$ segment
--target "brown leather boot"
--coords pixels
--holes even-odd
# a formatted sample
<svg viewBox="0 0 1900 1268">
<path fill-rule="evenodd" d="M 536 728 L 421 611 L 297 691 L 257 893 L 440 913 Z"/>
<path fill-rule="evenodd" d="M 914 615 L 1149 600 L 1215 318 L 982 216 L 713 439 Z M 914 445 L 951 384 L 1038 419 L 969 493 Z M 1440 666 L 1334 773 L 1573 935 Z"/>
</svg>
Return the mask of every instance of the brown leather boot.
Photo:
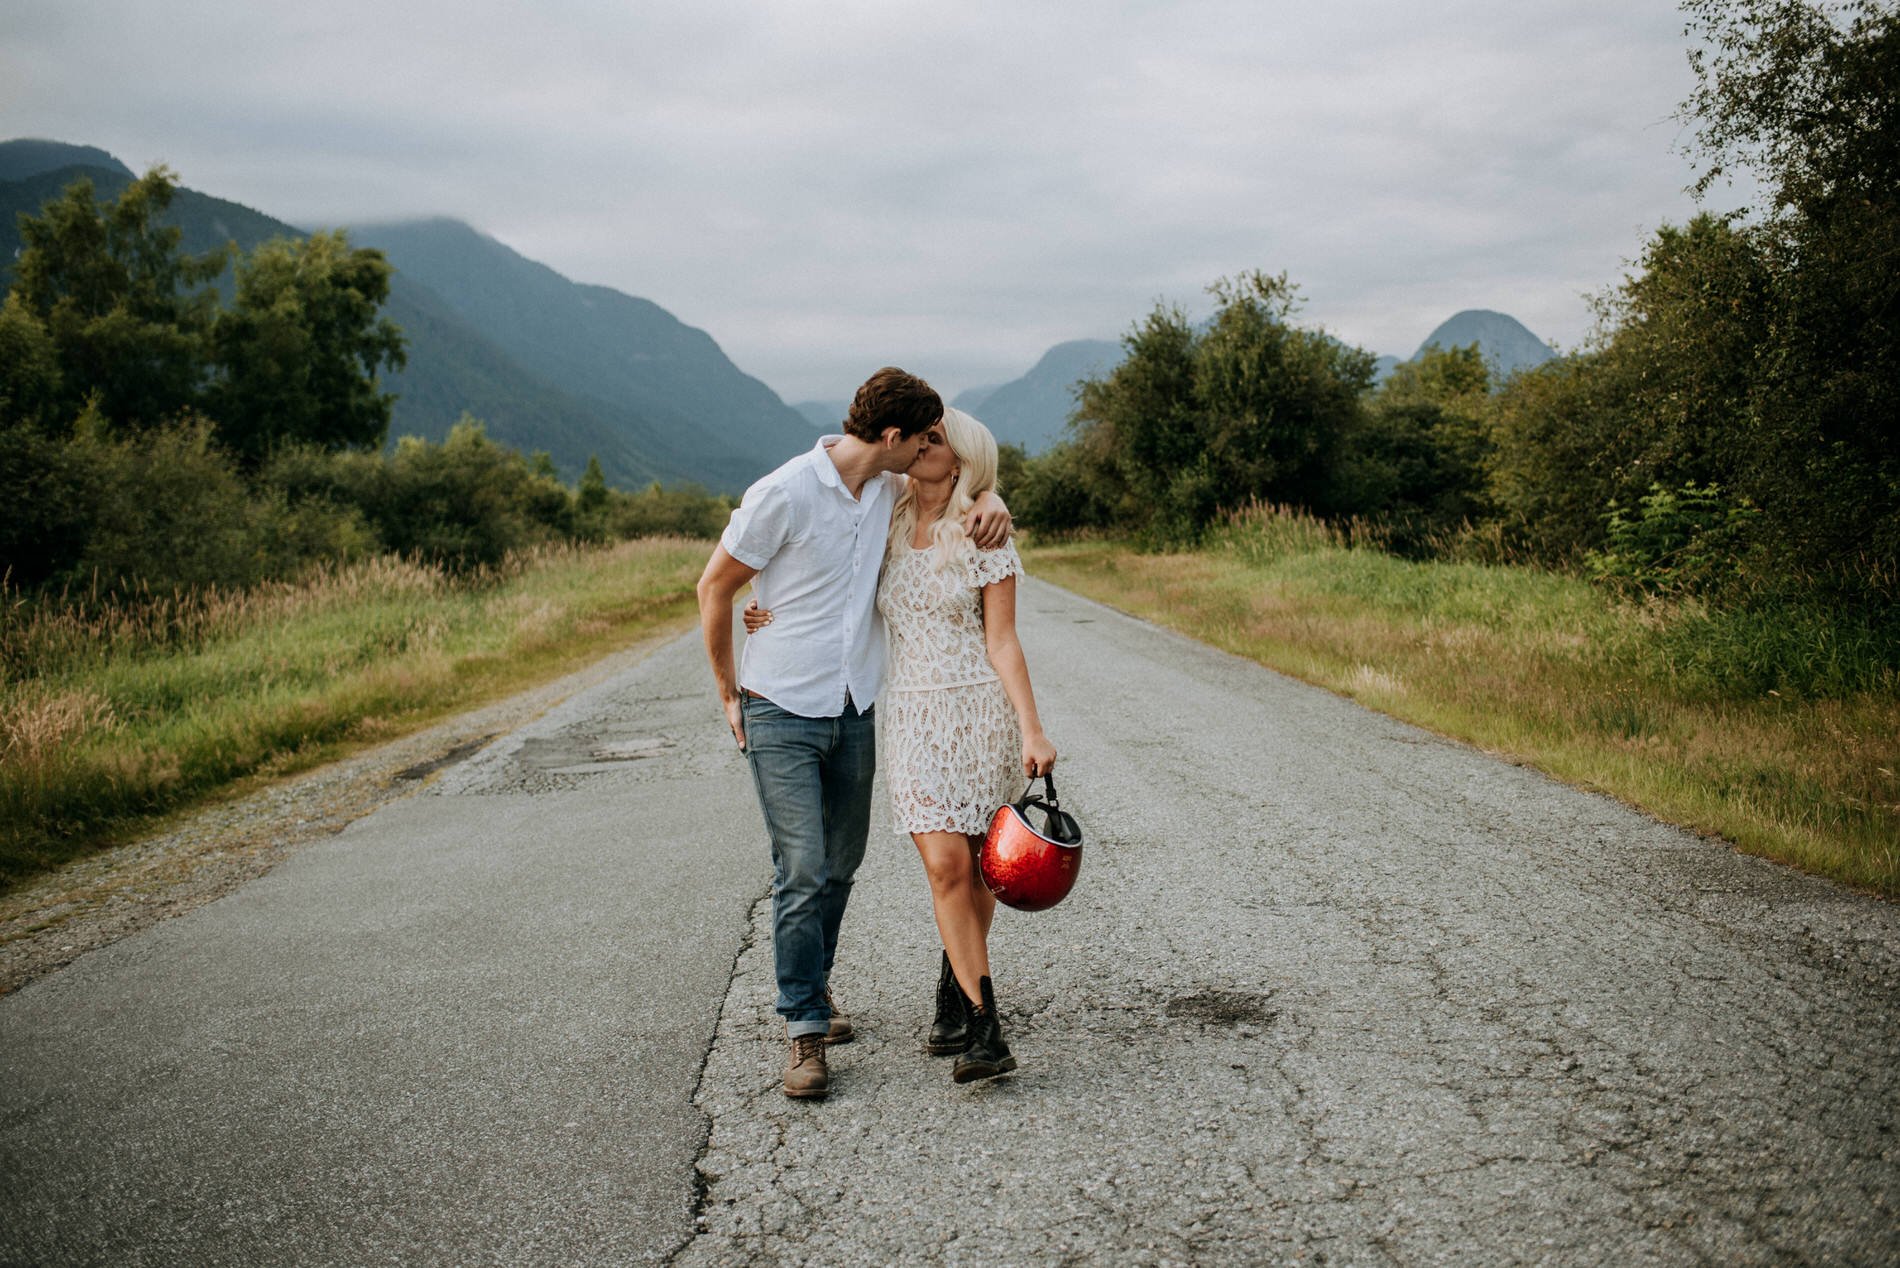
<svg viewBox="0 0 1900 1268">
<path fill-rule="evenodd" d="M 791 1037 L 790 1052 L 783 1085 L 784 1095 L 796 1099 L 824 1099 L 829 1091 L 829 1075 L 825 1047 L 825 1036 L 819 1033 Z"/>
</svg>

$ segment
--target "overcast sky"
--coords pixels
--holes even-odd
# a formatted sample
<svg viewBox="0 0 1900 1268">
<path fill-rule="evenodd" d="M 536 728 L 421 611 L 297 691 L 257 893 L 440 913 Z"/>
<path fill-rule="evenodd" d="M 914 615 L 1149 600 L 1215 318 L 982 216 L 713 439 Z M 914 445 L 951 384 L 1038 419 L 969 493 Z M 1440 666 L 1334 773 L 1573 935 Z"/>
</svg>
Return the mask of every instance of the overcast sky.
<svg viewBox="0 0 1900 1268">
<path fill-rule="evenodd" d="M 1693 211 L 1674 109 L 1690 88 L 1680 14 L 1665 0 L 1457 0 L 1447 2 L 1143 3 L 1084 0 L 943 3 L 344 0 L 279 5 L 264 0 L 5 0 L 0 5 L 0 133 L 102 145 L 137 170 L 165 161 L 191 186 L 309 227 L 426 214 L 453 214 L 570 277 L 648 297 L 711 333 L 737 363 L 791 400 L 846 397 L 872 368 L 894 361 L 953 391 L 1017 376 L 1055 341 L 1120 335 L 1159 299 L 1204 311 L 1206 283 L 1250 267 L 1289 273 L 1307 296 L 1306 319 L 1375 352 L 1408 355 L 1436 323 L 1463 307 L 1500 308 L 1558 345 L 1576 345 L 1590 325 L 1585 295 L 1614 281 L 1650 231 Z"/>
</svg>

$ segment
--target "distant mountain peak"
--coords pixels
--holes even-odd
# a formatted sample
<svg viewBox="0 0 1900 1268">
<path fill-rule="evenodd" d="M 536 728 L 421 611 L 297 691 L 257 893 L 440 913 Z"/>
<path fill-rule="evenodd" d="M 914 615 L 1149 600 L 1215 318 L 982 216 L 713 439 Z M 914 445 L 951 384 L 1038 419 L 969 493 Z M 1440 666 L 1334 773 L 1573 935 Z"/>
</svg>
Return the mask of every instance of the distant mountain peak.
<svg viewBox="0 0 1900 1268">
<path fill-rule="evenodd" d="M 39 138 L 17 138 L 0 142 L 0 182 L 20 181 L 47 172 L 70 167 L 96 167 L 129 177 L 135 175 L 125 164 L 104 149 Z"/>
<path fill-rule="evenodd" d="M 1447 349 L 1477 344 L 1495 378 L 1500 381 L 1519 371 L 1553 359 L 1557 354 L 1518 320 L 1508 314 L 1486 309 L 1469 309 L 1458 312 L 1435 328 L 1423 341 L 1414 355 L 1414 360 L 1432 346 Z"/>
</svg>

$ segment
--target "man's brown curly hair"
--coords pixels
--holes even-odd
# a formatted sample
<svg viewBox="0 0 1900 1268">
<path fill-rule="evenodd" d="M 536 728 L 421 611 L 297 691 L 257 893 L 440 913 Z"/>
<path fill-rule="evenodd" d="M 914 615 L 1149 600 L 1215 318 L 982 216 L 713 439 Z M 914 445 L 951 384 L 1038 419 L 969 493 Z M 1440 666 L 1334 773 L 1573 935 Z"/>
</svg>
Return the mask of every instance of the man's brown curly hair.
<svg viewBox="0 0 1900 1268">
<path fill-rule="evenodd" d="M 926 430 L 941 419 L 945 408 L 938 393 L 924 380 L 895 367 L 885 367 L 873 374 L 857 391 L 844 423 L 845 432 L 859 439 L 876 443 L 886 428 L 897 427 L 902 437 L 910 438 Z"/>
</svg>

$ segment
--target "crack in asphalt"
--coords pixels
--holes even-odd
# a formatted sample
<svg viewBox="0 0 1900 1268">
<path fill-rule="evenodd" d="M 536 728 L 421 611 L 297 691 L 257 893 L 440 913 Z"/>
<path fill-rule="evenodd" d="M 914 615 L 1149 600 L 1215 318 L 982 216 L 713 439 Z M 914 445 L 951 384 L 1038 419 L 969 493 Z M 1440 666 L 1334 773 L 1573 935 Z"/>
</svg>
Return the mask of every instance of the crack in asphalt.
<svg viewBox="0 0 1900 1268">
<path fill-rule="evenodd" d="M 737 975 L 739 962 L 752 948 L 758 936 L 761 910 L 769 911 L 771 895 L 769 891 L 751 902 L 743 936 L 733 955 L 733 964 L 712 1033 L 708 1036 L 693 1087 L 691 1102 L 703 1114 L 704 1128 L 697 1145 L 692 1172 L 691 1231 L 662 1258 L 664 1263 L 673 1264 L 707 1220 L 706 1213 L 712 1190 L 712 1183 L 719 1178 L 707 1171 L 705 1162 L 711 1138 L 712 1118 L 701 1109 L 701 1095 L 709 1062 L 731 998 L 732 979 Z"/>
</svg>

